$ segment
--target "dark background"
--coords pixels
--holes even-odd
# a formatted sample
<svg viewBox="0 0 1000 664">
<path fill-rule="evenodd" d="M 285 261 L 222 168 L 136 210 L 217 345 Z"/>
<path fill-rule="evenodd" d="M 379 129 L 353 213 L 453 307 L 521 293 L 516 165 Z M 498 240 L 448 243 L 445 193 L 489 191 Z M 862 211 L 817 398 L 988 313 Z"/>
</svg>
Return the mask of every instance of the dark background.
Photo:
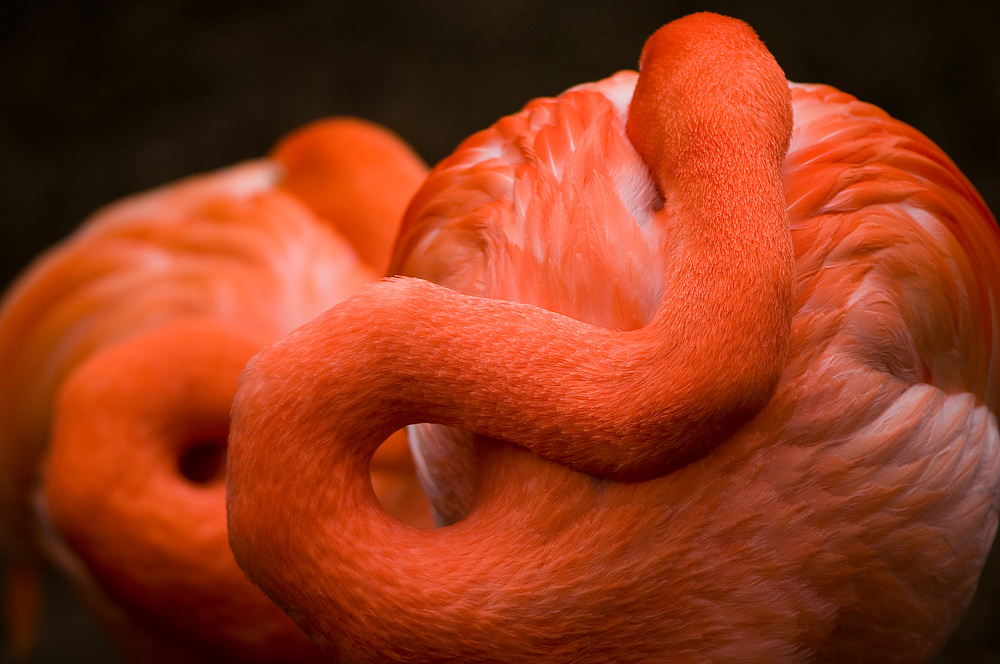
<svg viewBox="0 0 1000 664">
<path fill-rule="evenodd" d="M 63 237 L 95 208 L 114 199 L 182 177 L 264 154 L 281 135 L 310 120 L 333 114 L 356 114 L 392 127 L 431 164 L 448 154 L 463 137 L 522 107 L 530 98 L 557 94 L 569 86 L 635 67 L 643 41 L 660 25 L 687 13 L 707 9 L 740 17 L 753 25 L 792 80 L 829 83 L 878 105 L 922 130 L 946 150 L 980 191 L 993 211 L 1000 208 L 1000 3 L 861 2 L 851 3 L 773 3 L 634 1 L 598 3 L 514 0 L 430 2 L 374 0 L 359 2 L 175 2 L 170 1 L 0 2 L 0 245 L 3 286 L 40 251 Z M 105 640 L 55 581 L 38 662 L 112 662 Z M 939 662 L 1000 662 L 997 562 L 991 563 L 972 610 Z"/>
</svg>

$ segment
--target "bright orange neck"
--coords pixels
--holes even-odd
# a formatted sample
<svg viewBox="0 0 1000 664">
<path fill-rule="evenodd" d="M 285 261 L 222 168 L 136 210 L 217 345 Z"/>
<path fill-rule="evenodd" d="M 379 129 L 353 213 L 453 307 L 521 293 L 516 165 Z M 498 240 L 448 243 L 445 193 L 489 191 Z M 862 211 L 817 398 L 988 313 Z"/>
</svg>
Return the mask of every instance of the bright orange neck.
<svg viewBox="0 0 1000 664">
<path fill-rule="evenodd" d="M 423 634 L 406 636 L 415 651 L 394 651 L 399 657 L 474 657 L 476 642 L 460 637 L 465 620 L 493 618 L 513 624 L 519 618 L 467 608 L 489 600 L 489 564 L 514 565 L 474 547 L 491 546 L 467 526 L 468 521 L 503 521 L 503 503 L 486 501 L 455 527 L 415 532 L 389 519 L 378 508 L 367 480 L 367 465 L 378 444 L 399 427 L 418 422 L 440 423 L 516 443 L 573 470 L 627 480 L 656 476 L 716 446 L 769 402 L 784 362 L 790 325 L 792 263 L 779 170 L 792 122 L 788 91 L 782 72 L 746 25 L 728 19 L 698 15 L 663 28 L 647 45 L 627 131 L 652 172 L 680 238 L 676 264 L 668 266 L 664 300 L 652 324 L 635 331 L 607 330 L 525 304 L 466 296 L 418 279 L 391 279 L 377 283 L 268 348 L 249 365 L 234 404 L 228 463 L 228 508 L 231 546 L 243 570 L 333 652 L 343 646 L 358 658 L 379 658 L 365 643 L 377 632 L 383 643 L 402 644 L 409 613 L 431 605 L 442 619 Z M 455 652 L 435 650 L 434 638 L 458 638 Z M 392 591 L 380 586 L 391 570 Z M 556 466 L 554 472 L 587 479 Z M 380 593 L 393 594 L 392 609 Z M 493 610 L 515 609 L 501 602 Z"/>
</svg>

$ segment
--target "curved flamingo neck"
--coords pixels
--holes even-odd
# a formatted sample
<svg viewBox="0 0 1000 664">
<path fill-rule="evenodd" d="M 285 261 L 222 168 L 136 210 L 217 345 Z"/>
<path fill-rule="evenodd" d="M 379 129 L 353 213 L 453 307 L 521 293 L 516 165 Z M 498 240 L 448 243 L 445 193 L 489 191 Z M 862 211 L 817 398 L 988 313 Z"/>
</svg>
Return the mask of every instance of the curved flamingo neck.
<svg viewBox="0 0 1000 664">
<path fill-rule="evenodd" d="M 279 651 L 287 661 L 318 661 L 322 655 L 298 628 L 245 579 L 229 552 L 225 525 L 223 472 L 229 409 L 239 372 L 262 342 L 242 330 L 205 318 L 183 319 L 137 335 L 101 351 L 77 367 L 62 386 L 53 427 L 53 440 L 44 468 L 42 508 L 53 531 L 49 546 L 58 551 L 67 543 L 74 557 L 78 556 L 100 590 L 98 596 L 109 600 L 157 639 L 212 659 L 237 657 L 242 661 L 266 661 Z"/>
<path fill-rule="evenodd" d="M 310 348 L 310 355 L 365 381 L 340 377 L 378 405 L 381 418 L 399 427 L 422 421 L 443 424 L 514 442 L 578 471 L 632 481 L 658 475 L 709 450 L 755 415 L 770 399 L 783 365 L 790 331 L 792 254 L 779 169 L 791 129 L 790 95 L 781 70 L 747 25 L 709 15 L 697 15 L 664 27 L 646 44 L 626 130 L 658 183 L 677 242 L 658 313 L 647 327 L 627 332 L 605 330 L 528 305 L 470 297 L 418 280 L 384 280 L 317 320 L 286 341 Z M 367 321 L 394 321 L 373 328 Z M 406 329 L 406 338 L 391 331 Z"/>
<path fill-rule="evenodd" d="M 503 516 L 504 505 L 484 503 L 457 525 L 427 532 L 408 529 L 379 511 L 366 472 L 376 447 L 397 428 L 416 422 L 440 423 L 511 441 L 574 470 L 628 480 L 653 476 L 713 446 L 755 414 L 770 399 L 784 361 L 790 324 L 791 249 L 781 189 L 780 165 L 791 123 L 788 89 L 780 70 L 747 27 L 731 19 L 695 17 L 693 26 L 658 33 L 644 57 L 628 129 L 653 173 L 680 238 L 675 263 L 668 267 L 664 300 L 652 323 L 633 332 L 602 329 L 526 304 L 466 296 L 423 280 L 400 278 L 380 281 L 266 349 L 249 364 L 234 400 L 227 473 L 227 504 L 231 547 L 245 572 L 325 646 L 336 653 L 342 640 L 356 659 L 378 659 L 363 643 L 386 622 L 407 633 L 425 658 L 445 657 L 433 641 L 444 630 L 454 639 L 468 619 L 484 620 L 483 613 L 463 614 L 463 593 L 482 581 L 481 565 L 458 553 L 484 544 L 469 522 Z M 425 629 L 406 622 L 423 601 L 439 615 L 448 604 L 450 621 Z M 393 590 L 371 589 L 392 568 Z M 401 599 L 390 610 L 379 593 L 384 590 Z M 565 477 L 585 479 L 557 466 L 549 467 Z M 487 587 L 475 601 L 492 602 Z M 720 48 L 729 58 L 706 57 Z"/>
<path fill-rule="evenodd" d="M 649 169 L 665 202 L 662 213 L 672 219 L 678 242 L 657 316 L 646 331 L 665 383 L 672 385 L 660 394 L 668 399 L 682 426 L 668 426 L 665 439 L 676 445 L 678 461 L 704 450 L 743 424 L 768 402 L 776 386 L 786 355 L 791 323 L 793 255 L 780 170 L 793 128 L 790 94 L 783 72 L 749 26 L 711 14 L 696 14 L 664 26 L 646 42 L 626 127 L 627 135 Z"/>
</svg>

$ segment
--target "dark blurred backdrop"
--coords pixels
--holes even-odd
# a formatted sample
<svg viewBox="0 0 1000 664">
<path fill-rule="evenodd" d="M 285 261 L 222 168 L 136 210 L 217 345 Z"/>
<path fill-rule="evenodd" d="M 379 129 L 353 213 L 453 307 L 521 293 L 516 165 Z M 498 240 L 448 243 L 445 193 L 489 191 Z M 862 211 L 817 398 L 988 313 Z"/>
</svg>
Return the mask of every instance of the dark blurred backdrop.
<svg viewBox="0 0 1000 664">
<path fill-rule="evenodd" d="M 791 80 L 829 83 L 878 105 L 922 130 L 944 148 L 976 185 L 993 211 L 1000 209 L 1000 2 L 921 2 L 763 3 L 620 0 L 613 2 L 494 0 L 487 2 L 389 0 L 280 2 L 216 2 L 135 0 L 78 2 L 5 0 L 0 5 L 0 157 L 6 165 L 0 172 L 0 285 L 6 284 L 34 255 L 67 234 L 92 210 L 114 199 L 186 176 L 264 154 L 281 135 L 312 119 L 334 114 L 356 114 L 392 127 L 431 164 L 448 154 L 461 139 L 538 96 L 557 94 L 569 86 L 635 67 L 643 41 L 660 25 L 686 13 L 708 9 L 742 18 L 755 27 Z M 52 579 L 52 600 L 37 662 L 114 662 L 103 637 Z M 991 563 L 972 609 L 940 662 L 1000 662 L 997 562 Z"/>
</svg>

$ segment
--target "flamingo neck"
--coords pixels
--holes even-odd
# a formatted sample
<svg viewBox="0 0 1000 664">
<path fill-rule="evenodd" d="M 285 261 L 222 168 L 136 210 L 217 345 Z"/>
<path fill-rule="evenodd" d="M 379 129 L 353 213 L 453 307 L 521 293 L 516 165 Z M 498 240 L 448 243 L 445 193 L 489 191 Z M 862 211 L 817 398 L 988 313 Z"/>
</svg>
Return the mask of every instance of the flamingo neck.
<svg viewBox="0 0 1000 664">
<path fill-rule="evenodd" d="M 234 401 L 227 476 L 230 544 L 245 572 L 331 652 L 348 642 L 352 657 L 378 659 L 363 643 L 383 602 L 369 584 L 386 577 L 387 561 L 401 565 L 387 591 L 432 606 L 457 601 L 482 577 L 467 565 L 484 542 L 467 522 L 496 517 L 503 504 L 482 504 L 456 526 L 423 532 L 408 530 L 378 510 L 367 477 L 368 464 L 379 443 L 401 426 L 421 422 L 440 423 L 515 443 L 572 470 L 624 480 L 638 480 L 659 475 L 720 443 L 768 402 L 784 362 L 790 325 L 791 249 L 781 187 L 781 164 L 791 125 L 789 94 L 782 72 L 748 27 L 732 20 L 698 15 L 658 31 L 647 46 L 629 117 L 627 132 L 651 171 L 681 237 L 658 312 L 651 324 L 632 332 L 599 328 L 531 305 L 464 295 L 419 279 L 396 278 L 377 282 L 260 353 L 248 366 Z M 411 613 L 397 606 L 384 620 L 405 631 Z"/>
<path fill-rule="evenodd" d="M 154 636 L 191 651 L 238 657 L 243 661 L 265 661 L 262 641 L 291 661 L 316 661 L 320 655 L 306 637 L 252 585 L 247 583 L 228 550 L 225 526 L 223 476 L 229 408 L 239 372 L 261 343 L 244 332 L 209 319 L 183 319 L 132 337 L 99 352 L 75 369 L 60 390 L 53 428 L 52 445 L 45 465 L 42 508 L 53 531 L 50 548 L 71 553 L 59 557 L 75 574 L 77 557 L 96 583 L 96 592 L 139 624 L 153 626 Z"/>
<path fill-rule="evenodd" d="M 647 41 L 640 62 L 640 75 L 632 98 L 626 128 L 627 135 L 649 169 L 665 202 L 661 213 L 671 219 L 678 243 L 658 314 L 644 334 L 648 341 L 651 361 L 676 378 L 663 396 L 694 425 L 667 433 L 684 437 L 677 441 L 678 461 L 697 453 L 736 430 L 770 401 L 786 358 L 791 323 L 793 256 L 780 171 L 792 129 L 790 94 L 782 71 L 749 26 L 708 14 L 696 14 L 664 26 Z M 672 345 L 664 347 L 660 339 L 673 339 Z"/>
</svg>

